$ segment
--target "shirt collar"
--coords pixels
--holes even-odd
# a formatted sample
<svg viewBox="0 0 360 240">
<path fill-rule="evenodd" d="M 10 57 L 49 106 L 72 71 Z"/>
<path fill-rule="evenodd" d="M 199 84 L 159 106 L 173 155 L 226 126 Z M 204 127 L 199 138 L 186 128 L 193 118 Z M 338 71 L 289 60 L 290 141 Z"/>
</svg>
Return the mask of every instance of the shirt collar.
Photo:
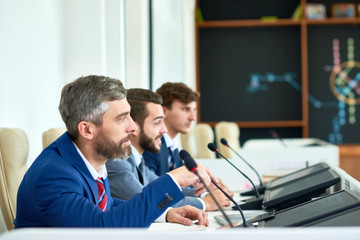
<svg viewBox="0 0 360 240">
<path fill-rule="evenodd" d="M 170 147 L 173 152 L 177 147 L 175 143 L 170 137 L 167 133 L 164 133 L 163 135 L 166 145 L 167 149 L 168 148 Z"/>
<path fill-rule="evenodd" d="M 107 175 L 107 171 L 105 165 L 105 164 L 100 167 L 98 171 L 92 166 L 82 153 L 75 143 L 74 141 L 73 143 L 77 151 L 81 157 L 89 171 L 94 179 L 95 180 L 100 177 L 101 178 L 106 179 Z"/>
<path fill-rule="evenodd" d="M 136 148 L 131 145 L 132 153 L 133 156 L 137 167 L 138 166 L 139 166 L 142 160 L 142 155 L 140 155 L 140 154 L 137 150 Z"/>
</svg>

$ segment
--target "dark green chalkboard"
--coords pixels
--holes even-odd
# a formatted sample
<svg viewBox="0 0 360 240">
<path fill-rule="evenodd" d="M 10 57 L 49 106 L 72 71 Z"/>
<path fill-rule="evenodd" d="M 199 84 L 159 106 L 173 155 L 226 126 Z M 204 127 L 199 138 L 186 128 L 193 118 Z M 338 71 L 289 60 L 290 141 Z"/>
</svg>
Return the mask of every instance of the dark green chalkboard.
<svg viewBox="0 0 360 240">
<path fill-rule="evenodd" d="M 200 29 L 199 44 L 200 56 L 201 121 L 250 121 L 295 120 L 301 119 L 301 93 L 287 82 L 263 82 L 267 90 L 249 92 L 247 88 L 249 86 L 252 74 L 264 75 L 268 73 L 279 75 L 286 73 L 292 73 L 296 75 L 295 79 L 299 85 L 301 81 L 300 44 L 300 31 L 298 26 L 292 27 L 262 27 L 249 29 L 245 28 Z"/>
</svg>

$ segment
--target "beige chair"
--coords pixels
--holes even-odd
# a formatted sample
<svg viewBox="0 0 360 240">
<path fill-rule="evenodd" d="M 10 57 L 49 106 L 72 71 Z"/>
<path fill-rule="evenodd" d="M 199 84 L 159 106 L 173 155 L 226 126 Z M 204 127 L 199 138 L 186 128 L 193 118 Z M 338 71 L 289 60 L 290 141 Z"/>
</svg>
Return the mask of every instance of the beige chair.
<svg viewBox="0 0 360 240">
<path fill-rule="evenodd" d="M 207 144 L 214 141 L 214 134 L 212 129 L 211 126 L 205 123 L 198 123 L 192 128 L 190 130 L 187 134 L 180 134 L 181 138 L 182 148 L 183 149 L 189 152 L 190 155 L 195 158 L 212 159 L 216 158 L 215 157 L 215 153 L 211 152 L 207 147 Z"/>
<path fill-rule="evenodd" d="M 193 128 L 186 134 L 182 134 L 181 132 L 180 137 L 181 141 L 182 149 L 186 150 L 191 156 L 195 158 L 197 155 L 197 151 L 195 143 L 194 135 L 193 134 L 193 129 L 195 128 Z"/>
<path fill-rule="evenodd" d="M 197 158 L 212 159 L 216 158 L 215 153 L 209 150 L 207 146 L 209 143 L 213 143 L 214 141 L 214 135 L 213 130 L 209 124 L 205 123 L 199 123 L 194 127 L 193 134 L 195 138 L 195 142 L 197 151 Z"/>
<path fill-rule="evenodd" d="M 42 134 L 42 138 L 43 148 L 46 148 L 48 146 L 64 133 L 66 130 L 66 128 L 50 128 L 50 129 L 46 131 Z"/>
<path fill-rule="evenodd" d="M 14 228 L 13 222 L 16 215 L 16 201 L 18 188 L 27 169 L 27 164 L 26 166 L 29 150 L 29 144 L 27 135 L 23 130 L 16 128 L 0 128 L 0 199 L 0 206 L 8 231 Z"/>
<path fill-rule="evenodd" d="M 220 142 L 221 138 L 225 138 L 230 146 L 236 151 L 240 149 L 240 130 L 238 126 L 235 122 L 229 122 L 221 121 L 223 122 L 218 122 L 215 126 L 215 131 L 216 143 L 220 153 L 221 153 L 227 158 L 231 158 L 236 156 L 231 149 L 224 145 Z"/>
</svg>

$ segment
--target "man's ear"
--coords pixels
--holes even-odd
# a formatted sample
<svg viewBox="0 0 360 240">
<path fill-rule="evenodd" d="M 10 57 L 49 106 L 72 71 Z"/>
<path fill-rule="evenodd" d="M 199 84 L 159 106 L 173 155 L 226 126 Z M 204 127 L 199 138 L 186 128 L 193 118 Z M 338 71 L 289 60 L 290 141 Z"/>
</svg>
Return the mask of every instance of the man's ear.
<svg viewBox="0 0 360 240">
<path fill-rule="evenodd" d="M 86 121 L 81 121 L 80 123 L 79 121 L 78 127 L 79 135 L 80 135 L 84 138 L 89 140 L 93 139 L 94 135 L 95 128 L 94 124 Z"/>
<path fill-rule="evenodd" d="M 162 107 L 164 114 L 164 118 L 168 117 L 167 116 L 168 109 L 164 106 L 162 106 Z"/>
</svg>

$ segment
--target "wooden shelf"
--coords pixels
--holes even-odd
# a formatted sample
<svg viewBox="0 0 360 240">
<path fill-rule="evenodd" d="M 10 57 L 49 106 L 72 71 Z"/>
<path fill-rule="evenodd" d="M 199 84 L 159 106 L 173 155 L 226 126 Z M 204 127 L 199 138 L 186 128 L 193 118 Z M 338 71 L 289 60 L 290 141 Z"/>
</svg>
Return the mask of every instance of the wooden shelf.
<svg viewBox="0 0 360 240">
<path fill-rule="evenodd" d="M 242 17 L 251 16 L 260 18 L 267 9 L 255 14 L 247 14 L 247 12 L 243 15 L 237 14 L 224 3 L 221 4 L 221 14 L 214 14 L 218 10 L 211 0 L 213 9 L 212 14 L 203 16 L 218 20 L 207 20 L 200 22 L 195 22 L 196 50 L 196 84 L 198 91 L 202 85 L 207 83 L 200 81 L 200 53 L 200 35 L 209 36 L 213 28 L 215 33 L 219 29 L 230 29 L 223 32 L 225 36 L 230 32 L 237 32 L 228 28 L 232 28 L 287 27 L 299 26 L 300 46 L 300 51 L 301 85 L 302 89 L 301 96 L 301 119 L 289 121 L 238 121 L 236 122 L 240 128 L 301 128 L 303 138 L 309 137 L 309 103 L 308 99 L 309 89 L 309 58 L 308 54 L 309 48 L 308 44 L 309 38 L 309 27 L 314 26 L 360 25 L 360 17 L 352 18 L 338 18 L 314 19 L 306 19 L 304 9 L 300 19 L 285 18 L 291 16 L 292 12 L 280 15 L 279 19 L 270 20 L 252 19 L 234 19 L 237 17 Z M 213 127 L 218 122 L 208 122 L 201 119 L 201 107 L 199 104 L 198 119 L 201 122 L 207 122 Z M 299 3 L 303 6 L 312 1 L 304 0 L 299 0 Z M 253 31 L 257 33 L 263 31 L 267 33 L 273 30 L 262 29 Z M 241 3 L 234 3 L 236 9 L 241 9 Z M 254 12 L 258 11 L 258 7 L 254 7 Z M 219 50 L 213 52 L 218 55 Z M 326 3 L 328 8 L 331 3 Z M 251 8 L 247 8 L 248 12 L 251 11 Z M 197 6 L 199 6 L 199 0 L 197 0 Z M 232 52 L 227 49 L 228 54 Z M 257 45 L 259 41 L 254 41 Z M 235 18 L 230 21 L 229 18 Z M 202 29 L 211 29 L 206 31 Z M 278 31 L 278 28 L 273 31 Z M 238 31 L 242 33 L 244 31 Z M 221 43 L 219 46 L 222 47 Z"/>
<path fill-rule="evenodd" d="M 254 27 L 275 26 L 295 26 L 300 25 L 301 21 L 300 20 L 286 19 L 278 19 L 276 20 L 226 20 L 210 21 L 206 21 L 199 23 L 197 23 L 197 27 L 200 28 L 220 28 L 239 27 Z"/>
<path fill-rule="evenodd" d="M 343 144 L 339 146 L 340 167 L 357 180 L 360 181 L 360 167 L 359 169 L 360 161 L 360 144 Z"/>
<path fill-rule="evenodd" d="M 315 19 L 306 19 L 304 9 L 302 13 L 302 18 L 297 20 L 285 17 L 290 17 L 292 13 L 288 12 L 284 14 L 277 15 L 280 19 L 272 20 L 248 19 L 235 19 L 238 18 L 259 18 L 268 12 L 268 8 L 264 8 L 259 11 L 259 5 L 266 6 L 264 5 L 273 6 L 274 2 L 259 1 L 251 7 L 247 4 L 232 1 L 233 6 L 229 6 L 219 0 L 220 10 L 220 14 L 217 13 L 219 7 L 212 2 L 212 11 L 209 18 L 220 20 L 207 20 L 195 23 L 196 33 L 196 69 L 197 89 L 200 90 L 203 85 L 209 84 L 208 81 L 209 74 L 202 79 L 200 75 L 200 55 L 207 51 L 204 50 L 200 51 L 201 37 L 211 37 L 210 33 L 214 32 L 218 34 L 212 44 L 216 43 L 220 48 L 213 52 L 213 55 L 218 54 L 224 49 L 225 44 L 235 42 L 227 41 L 223 42 L 219 40 L 223 36 L 229 38 L 228 33 L 241 33 L 245 32 L 248 34 L 255 32 L 254 44 L 260 44 L 258 40 L 261 36 L 260 32 L 264 32 L 263 38 L 270 38 L 274 36 L 268 33 L 277 32 L 282 33 L 280 27 L 284 27 L 288 32 L 297 31 L 296 27 L 299 27 L 300 55 L 301 95 L 301 119 L 288 121 L 235 121 L 240 128 L 245 128 L 248 132 L 262 128 L 300 128 L 303 139 L 309 137 L 309 102 L 308 98 L 309 94 L 309 65 L 312 59 L 309 55 L 309 49 L 313 40 L 314 32 L 322 30 L 321 26 L 333 26 L 337 30 L 348 27 L 360 25 L 360 17 L 352 18 L 337 18 Z M 340 167 L 356 179 L 360 181 L 360 143 L 358 144 L 339 144 Z M 211 121 L 205 121 L 201 119 L 201 107 L 199 103 L 198 110 L 198 121 L 207 123 L 214 128 L 217 122 Z M 230 8 L 242 9 L 243 5 L 247 11 L 242 15 Z M 334 0 L 330 2 L 322 1 L 326 6 L 327 10 L 330 11 L 331 4 L 337 1 Z M 315 2 L 306 0 L 298 0 L 303 7 L 309 2 Z M 225 47 L 224 51 L 231 55 L 232 51 Z M 211 98 L 217 98 L 216 94 L 212 93 Z M 272 8 L 271 15 L 278 10 Z M 247 14 L 254 9 L 255 14 Z M 222 56 L 222 61 L 226 62 L 226 57 Z M 243 38 L 238 38 L 240 45 Z M 360 5 L 360 0 L 355 2 Z M 230 61 L 229 66 L 234 66 Z M 197 6 L 199 6 L 199 0 L 197 0 Z M 286 28 L 288 27 L 295 27 L 294 29 Z M 246 41 L 251 45 L 253 42 Z M 231 29 L 233 28 L 244 28 L 242 29 Z M 221 72 L 227 74 L 226 70 Z M 242 55 L 237 52 L 240 58 Z M 207 66 L 202 66 L 205 70 Z M 230 59 L 234 62 L 235 58 Z M 313 27 L 319 27 L 314 30 Z M 236 48 L 236 42 L 233 47 Z M 265 50 L 260 47 L 261 51 Z M 298 46 L 294 45 L 294 49 Z M 204 0 L 205 5 L 207 0 Z M 218 117 L 213 118 L 218 120 Z M 227 29 L 223 31 L 220 29 Z M 231 68 L 224 68 L 228 70 Z M 227 19 L 234 18 L 231 20 Z"/>
<path fill-rule="evenodd" d="M 302 24 L 313 25 L 341 25 L 345 24 L 346 25 L 353 24 L 355 25 L 360 24 L 360 18 L 329 18 L 325 19 L 321 19 L 315 20 L 303 19 L 299 20 L 289 19 L 264 20 L 256 20 L 258 19 L 250 20 L 227 20 L 205 21 L 196 23 L 197 28 L 223 28 L 244 27 L 265 27 L 270 26 L 268 27 L 283 26 L 297 26 Z"/>
<path fill-rule="evenodd" d="M 309 25 L 346 25 L 353 24 L 355 25 L 360 24 L 360 18 L 326 18 L 328 19 L 318 20 L 313 20 L 303 19 L 302 22 Z"/>
<path fill-rule="evenodd" d="M 242 128 L 255 128 L 253 127 L 260 128 L 265 128 L 284 127 L 302 127 L 306 124 L 304 121 L 298 120 L 300 121 L 295 120 L 293 121 L 256 121 L 240 122 L 236 122 L 239 127 Z M 215 126 L 217 122 L 205 122 L 207 123 L 212 127 L 214 127 Z"/>
</svg>

